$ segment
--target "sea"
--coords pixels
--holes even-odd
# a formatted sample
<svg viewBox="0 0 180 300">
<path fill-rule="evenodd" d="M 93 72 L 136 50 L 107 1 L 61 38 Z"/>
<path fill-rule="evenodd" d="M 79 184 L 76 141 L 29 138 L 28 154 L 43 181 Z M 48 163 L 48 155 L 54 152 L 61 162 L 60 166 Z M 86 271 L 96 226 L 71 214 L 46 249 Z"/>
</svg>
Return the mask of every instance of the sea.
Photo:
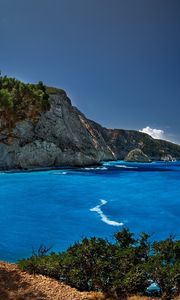
<svg viewBox="0 0 180 300">
<path fill-rule="evenodd" d="M 115 233 L 127 226 L 137 237 L 140 232 L 146 232 L 150 234 L 152 240 L 162 240 L 173 234 L 175 239 L 180 239 L 180 162 L 127 163 L 123 161 L 115 161 L 111 162 L 104 162 L 101 166 L 81 168 L 71 168 L 26 172 L 0 172 L 0 260 L 14 262 L 29 256 L 41 246 L 51 247 L 51 251 L 64 251 L 71 245 L 85 237 L 102 237 L 112 241 Z"/>
</svg>

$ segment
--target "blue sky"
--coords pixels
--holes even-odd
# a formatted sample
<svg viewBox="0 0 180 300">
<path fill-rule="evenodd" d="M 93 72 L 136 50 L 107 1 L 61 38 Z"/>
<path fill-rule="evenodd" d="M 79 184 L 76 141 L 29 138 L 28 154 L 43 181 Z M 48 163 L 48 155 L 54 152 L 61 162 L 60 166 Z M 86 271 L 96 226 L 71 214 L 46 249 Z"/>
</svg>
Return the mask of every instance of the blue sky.
<svg viewBox="0 0 180 300">
<path fill-rule="evenodd" d="M 105 126 L 113 128 L 141 129 L 147 127 L 164 131 L 160 136 L 180 143 L 180 119 L 179 115 L 180 107 L 180 0 L 30 0 L 0 0 L 0 68 L 3 73 L 26 81 L 35 82 L 41 80 L 47 84 L 64 88 L 75 105 L 90 118 L 95 120 Z"/>
</svg>

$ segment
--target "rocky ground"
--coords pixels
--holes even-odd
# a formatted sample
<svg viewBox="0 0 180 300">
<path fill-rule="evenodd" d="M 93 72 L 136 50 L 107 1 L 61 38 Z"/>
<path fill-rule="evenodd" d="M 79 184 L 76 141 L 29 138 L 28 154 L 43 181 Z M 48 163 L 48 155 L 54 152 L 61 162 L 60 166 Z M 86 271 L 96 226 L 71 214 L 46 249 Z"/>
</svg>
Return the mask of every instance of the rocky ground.
<svg viewBox="0 0 180 300">
<path fill-rule="evenodd" d="M 40 275 L 31 275 L 25 272 L 19 270 L 16 264 L 12 264 L 4 262 L 0 262 L 0 300 L 111 300 L 99 293 L 80 292 L 75 289 L 68 286 L 64 284 L 50 278 Z M 139 297 L 135 296 L 128 299 L 129 300 L 147 300 L 150 298 L 143 297 Z M 179 298 L 175 300 L 180 300 Z"/>
</svg>

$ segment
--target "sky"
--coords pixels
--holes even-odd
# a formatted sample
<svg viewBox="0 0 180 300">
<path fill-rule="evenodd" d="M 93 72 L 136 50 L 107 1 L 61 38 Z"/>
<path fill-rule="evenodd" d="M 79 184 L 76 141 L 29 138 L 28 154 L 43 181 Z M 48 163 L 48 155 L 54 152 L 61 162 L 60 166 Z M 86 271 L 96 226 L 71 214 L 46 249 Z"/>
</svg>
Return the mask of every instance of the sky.
<svg viewBox="0 0 180 300">
<path fill-rule="evenodd" d="M 46 84 L 59 87 L 65 89 L 73 104 L 79 108 L 87 117 L 101 123 L 104 127 L 141 130 L 150 134 L 157 138 L 163 138 L 180 143 L 180 8 L 180 0 L 175 0 L 0 0 L 0 69 L 4 75 L 12 76 L 27 82 L 36 82 L 41 80 Z"/>
</svg>

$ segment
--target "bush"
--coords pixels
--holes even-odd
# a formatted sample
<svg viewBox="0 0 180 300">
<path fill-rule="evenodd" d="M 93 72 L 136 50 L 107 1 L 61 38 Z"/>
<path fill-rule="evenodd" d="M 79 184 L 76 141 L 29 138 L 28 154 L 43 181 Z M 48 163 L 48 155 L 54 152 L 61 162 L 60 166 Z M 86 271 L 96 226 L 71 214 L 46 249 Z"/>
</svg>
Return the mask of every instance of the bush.
<svg viewBox="0 0 180 300">
<path fill-rule="evenodd" d="M 46 90 L 48 94 L 52 94 L 53 96 L 53 94 L 60 95 L 64 95 L 62 94 L 66 95 L 66 92 L 62 89 L 57 88 L 53 87 L 46 86 Z"/>
<path fill-rule="evenodd" d="M 101 291 L 121 299 L 125 298 L 129 295 L 138 294 L 142 295 L 146 293 L 147 288 L 152 280 L 159 285 L 163 299 L 172 299 L 172 296 L 179 294 L 180 279 L 179 274 L 180 264 L 179 260 L 180 242 L 170 237 L 164 241 L 149 243 L 149 235 L 142 233 L 137 240 L 132 233 L 125 227 L 122 231 L 115 234 L 115 242 L 111 243 L 106 240 L 99 238 L 86 238 L 70 247 L 64 252 L 47 254 L 45 250 L 33 255 L 30 258 L 21 260 L 18 263 L 20 268 L 31 273 L 36 273 L 46 275 L 60 280 L 82 291 Z"/>
<path fill-rule="evenodd" d="M 147 264 L 147 270 L 150 274 L 152 280 L 158 284 L 161 290 L 162 294 L 162 299 L 166 299 L 170 300 L 175 295 L 180 293 L 180 241 L 174 241 L 171 236 L 164 241 L 154 242 L 152 246 L 153 255 L 149 257 Z"/>
<path fill-rule="evenodd" d="M 29 118 L 33 120 L 36 120 L 40 112 L 48 110 L 50 106 L 48 100 L 49 96 L 45 85 L 41 81 L 37 84 L 26 84 L 14 78 L 9 78 L 6 76 L 2 77 L 0 72 L 0 106 L 1 130 L 7 127 L 8 120 L 10 120 L 9 124 L 9 128 L 14 126 L 15 123 L 26 118 Z"/>
</svg>

